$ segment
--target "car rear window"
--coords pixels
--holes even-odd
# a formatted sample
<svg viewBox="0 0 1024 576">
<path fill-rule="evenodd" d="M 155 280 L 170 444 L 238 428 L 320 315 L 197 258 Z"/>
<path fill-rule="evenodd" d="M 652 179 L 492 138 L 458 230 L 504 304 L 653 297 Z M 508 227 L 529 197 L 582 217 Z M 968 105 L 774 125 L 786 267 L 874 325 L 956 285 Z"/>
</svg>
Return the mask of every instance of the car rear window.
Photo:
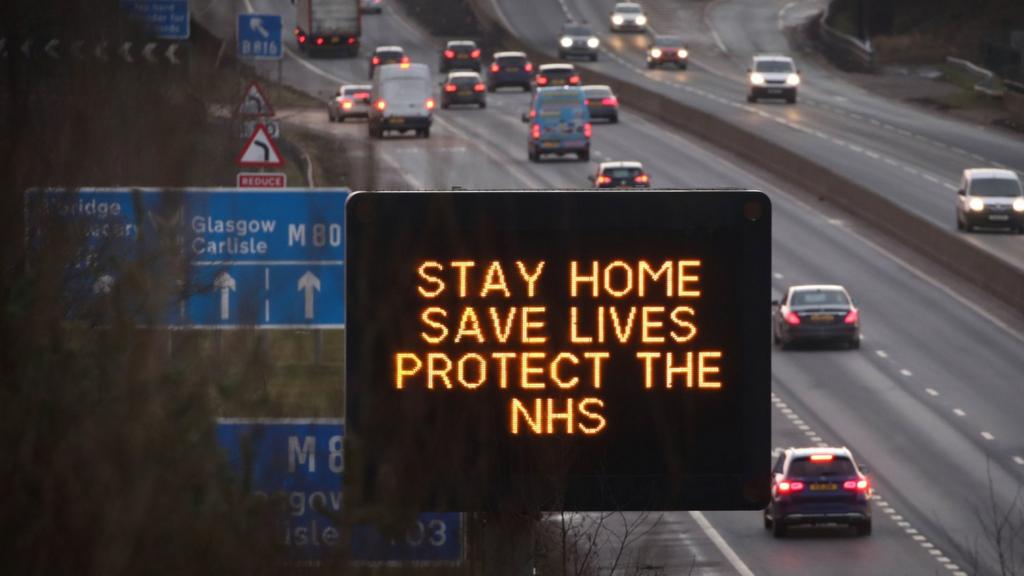
<svg viewBox="0 0 1024 576">
<path fill-rule="evenodd" d="M 403 52 L 395 51 L 383 51 L 376 54 L 383 60 L 400 60 L 404 54 Z"/>
<path fill-rule="evenodd" d="M 973 180 L 970 189 L 971 195 L 986 197 L 1009 197 L 1022 195 L 1020 184 L 1015 180 L 1000 178 L 983 178 Z"/>
<path fill-rule="evenodd" d="M 426 81 L 421 77 L 398 77 L 389 79 L 381 84 L 381 90 L 383 98 L 387 100 L 403 101 L 425 97 L 428 91 L 426 87 Z"/>
<path fill-rule="evenodd" d="M 607 97 L 612 95 L 612 91 L 608 88 L 602 87 L 584 87 L 584 93 L 585 97 L 590 98 L 602 98 Z"/>
<path fill-rule="evenodd" d="M 567 77 L 573 75 L 573 70 L 561 68 L 545 70 L 542 73 L 547 76 L 552 77 Z"/>
<path fill-rule="evenodd" d="M 366 98 L 369 95 L 370 89 L 368 86 L 362 86 L 358 87 L 349 87 L 344 89 L 343 94 L 345 96 L 354 96 L 358 94 L 364 94 Z"/>
<path fill-rule="evenodd" d="M 546 94 L 540 97 L 538 106 L 541 110 L 558 109 L 569 107 L 577 107 L 582 105 L 578 92 L 569 92 L 567 93 Z"/>
<path fill-rule="evenodd" d="M 496 62 L 503 66 L 520 66 L 524 65 L 526 61 L 526 57 L 516 56 L 504 56 L 496 59 Z"/>
<path fill-rule="evenodd" d="M 804 290 L 802 291 L 795 291 L 792 295 L 790 301 L 790 305 L 795 307 L 806 306 L 849 305 L 849 300 L 845 293 L 838 290 Z"/>
<path fill-rule="evenodd" d="M 615 179 L 632 178 L 642 173 L 641 168 L 631 167 L 621 167 L 617 168 L 608 168 L 603 171 L 603 175 L 605 175 Z"/>
<path fill-rule="evenodd" d="M 834 477 L 847 477 L 856 475 L 856 471 L 852 462 L 847 458 L 838 456 L 829 461 L 813 461 L 809 458 L 799 458 L 795 459 L 791 462 L 787 476 L 794 477 L 813 477 L 817 476 Z"/>
<path fill-rule="evenodd" d="M 450 80 L 453 83 L 459 86 L 473 85 L 481 81 L 480 77 L 470 76 L 458 76 L 460 77 L 455 77 Z"/>
<path fill-rule="evenodd" d="M 781 60 L 765 60 L 756 62 L 755 66 L 755 70 L 759 72 L 777 73 L 786 72 L 792 72 L 793 68 L 792 64 L 790 62 Z"/>
</svg>

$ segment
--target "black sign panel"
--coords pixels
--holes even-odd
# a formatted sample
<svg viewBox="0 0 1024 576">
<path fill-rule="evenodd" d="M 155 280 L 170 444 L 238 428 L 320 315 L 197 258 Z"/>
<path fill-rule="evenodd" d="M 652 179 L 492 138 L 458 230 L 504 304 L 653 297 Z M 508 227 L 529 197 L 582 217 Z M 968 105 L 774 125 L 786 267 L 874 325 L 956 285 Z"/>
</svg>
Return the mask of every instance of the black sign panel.
<svg viewBox="0 0 1024 576">
<path fill-rule="evenodd" d="M 770 460 L 770 201 L 760 191 L 673 191 L 429 192 L 359 193 L 350 197 L 346 208 L 347 380 L 346 497 L 351 509 L 391 507 L 438 511 L 503 510 L 669 510 L 760 509 L 767 503 Z"/>
</svg>

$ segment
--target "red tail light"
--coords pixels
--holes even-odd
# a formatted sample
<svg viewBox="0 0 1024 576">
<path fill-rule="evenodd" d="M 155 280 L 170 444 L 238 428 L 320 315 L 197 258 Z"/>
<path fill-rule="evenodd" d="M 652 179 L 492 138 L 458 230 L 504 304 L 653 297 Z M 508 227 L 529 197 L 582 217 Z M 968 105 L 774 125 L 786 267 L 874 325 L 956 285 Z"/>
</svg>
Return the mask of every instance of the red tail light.
<svg viewBox="0 0 1024 576">
<path fill-rule="evenodd" d="M 574 85 L 578 85 L 580 82 L 580 76 L 578 75 L 574 75 L 569 77 L 569 84 Z"/>
<path fill-rule="evenodd" d="M 356 38 L 354 37 L 350 37 L 347 39 L 347 43 L 350 45 L 354 45 L 356 41 Z"/>
<path fill-rule="evenodd" d="M 475 92 L 484 92 L 486 88 L 484 84 L 482 83 L 476 83 L 473 88 Z"/>
<path fill-rule="evenodd" d="M 455 84 L 449 83 L 444 85 L 444 90 L 445 92 L 452 93 L 456 92 L 457 88 Z"/>
<path fill-rule="evenodd" d="M 403 55 L 401 58 L 400 63 L 405 64 L 411 63 L 410 62 L 410 57 L 407 55 Z"/>
<path fill-rule="evenodd" d="M 607 106 L 617 106 L 618 104 L 617 98 L 613 97 L 606 97 L 601 100 L 602 105 Z"/>
<path fill-rule="evenodd" d="M 306 35 L 300 33 L 298 36 L 298 40 L 300 44 L 304 44 L 305 43 L 307 39 Z"/>
<path fill-rule="evenodd" d="M 372 65 L 374 65 L 375 66 L 380 64 L 380 58 L 377 56 L 373 56 L 371 60 Z"/>
<path fill-rule="evenodd" d="M 429 98 L 425 101 L 424 105 L 427 110 L 432 110 L 435 108 L 436 104 L 434 99 L 433 98 Z"/>
<path fill-rule="evenodd" d="M 493 73 L 496 73 L 500 71 L 500 67 L 497 63 L 493 63 L 490 67 L 490 71 Z"/>
<path fill-rule="evenodd" d="M 591 100 L 589 99 L 584 99 L 584 104 L 589 106 L 591 104 Z"/>
<path fill-rule="evenodd" d="M 386 109 L 387 105 L 386 101 L 382 99 L 380 99 L 375 102 L 374 106 L 380 111 L 384 111 Z"/>
<path fill-rule="evenodd" d="M 547 84 L 548 84 L 548 79 L 547 77 L 542 75 L 538 75 L 536 79 L 537 85 L 539 86 L 543 86 Z"/>
<path fill-rule="evenodd" d="M 584 124 L 584 133 L 585 137 L 589 139 L 590 138 L 592 137 L 592 127 L 591 123 L 588 122 Z"/>
<path fill-rule="evenodd" d="M 480 49 L 475 49 L 471 52 L 470 56 L 475 59 L 480 57 L 481 53 Z"/>
<path fill-rule="evenodd" d="M 777 486 L 778 492 L 783 494 L 802 491 L 804 488 L 804 483 L 800 481 L 788 481 L 784 480 L 779 482 Z"/>
<path fill-rule="evenodd" d="M 541 128 L 539 124 L 531 124 L 531 138 L 535 140 L 539 140 L 541 136 Z"/>
<path fill-rule="evenodd" d="M 533 67 L 532 63 L 528 62 L 527 62 L 524 67 L 524 70 L 527 72 L 531 72 L 533 71 Z"/>
<path fill-rule="evenodd" d="M 848 480 L 844 482 L 843 487 L 846 490 L 861 492 L 865 492 L 869 489 L 870 485 L 869 481 L 866 479 L 860 479 L 858 480 Z"/>
<path fill-rule="evenodd" d="M 859 319 L 859 314 L 856 309 L 852 309 L 847 314 L 844 319 L 844 323 L 849 324 L 856 324 Z"/>
<path fill-rule="evenodd" d="M 649 183 L 649 176 L 646 174 L 638 174 L 634 179 L 635 182 L 641 184 L 645 184 Z"/>
<path fill-rule="evenodd" d="M 317 36 L 316 41 L 317 46 L 322 46 L 324 43 L 324 38 L 322 37 L 318 37 Z"/>
<path fill-rule="evenodd" d="M 444 57 L 447 59 L 452 59 L 455 57 L 455 53 L 453 50 L 447 49 L 444 52 Z"/>
<path fill-rule="evenodd" d="M 784 318 L 787 324 L 794 325 L 799 325 L 801 321 L 799 317 L 794 311 L 789 311 L 785 314 Z"/>
<path fill-rule="evenodd" d="M 529 115 L 529 117 L 531 120 L 535 118 L 536 116 L 536 111 L 535 109 L 531 109 Z"/>
<path fill-rule="evenodd" d="M 610 184 L 612 181 L 611 177 L 606 175 L 600 175 L 596 180 L 596 185 L 601 185 Z"/>
</svg>

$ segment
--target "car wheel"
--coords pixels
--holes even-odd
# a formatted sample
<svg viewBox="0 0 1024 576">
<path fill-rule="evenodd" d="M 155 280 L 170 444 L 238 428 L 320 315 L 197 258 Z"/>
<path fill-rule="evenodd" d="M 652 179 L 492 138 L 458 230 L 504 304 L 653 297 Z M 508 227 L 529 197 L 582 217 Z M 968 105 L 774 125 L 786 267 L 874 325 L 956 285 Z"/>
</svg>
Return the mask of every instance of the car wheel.
<svg viewBox="0 0 1024 576">
<path fill-rule="evenodd" d="M 616 114 L 612 116 L 611 116 L 609 120 L 609 122 L 613 124 L 618 123 L 618 115 Z"/>
<path fill-rule="evenodd" d="M 681 63 L 679 66 L 680 69 L 684 71 L 688 69 L 688 65 L 685 63 Z"/>
<path fill-rule="evenodd" d="M 479 108 L 484 109 L 488 106 L 487 105 L 485 101 L 481 101 L 479 104 Z"/>
<path fill-rule="evenodd" d="M 797 100 L 797 98 L 796 93 L 792 95 L 786 97 L 786 102 L 789 104 L 795 104 Z"/>
<path fill-rule="evenodd" d="M 488 92 L 493 93 L 496 91 L 496 86 L 490 85 L 489 84 L 487 88 Z"/>
<path fill-rule="evenodd" d="M 787 350 L 791 349 L 792 345 L 792 343 L 791 342 L 780 338 L 780 343 L 779 343 L 781 351 L 782 350 Z"/>
<path fill-rule="evenodd" d="M 784 537 L 786 533 L 786 529 L 785 525 L 781 522 L 773 519 L 771 529 L 773 537 L 780 538 Z"/>
<path fill-rule="evenodd" d="M 442 102 L 441 107 L 443 109 L 447 109 L 449 108 L 449 104 L 446 102 Z"/>
<path fill-rule="evenodd" d="M 339 115 L 336 120 L 337 122 L 341 123 L 345 122 L 346 118 L 347 117 L 343 115 Z"/>
<path fill-rule="evenodd" d="M 772 336 L 773 344 L 777 346 L 781 344 L 781 340 L 774 330 L 772 332 Z"/>
<path fill-rule="evenodd" d="M 849 343 L 849 348 L 853 350 L 856 350 L 860 349 L 861 345 L 860 338 L 858 337 L 854 337 Z"/>
<path fill-rule="evenodd" d="M 956 219 L 956 226 L 957 230 L 962 231 L 965 229 L 964 224 L 958 215 Z"/>
<path fill-rule="evenodd" d="M 579 160 L 581 161 L 585 161 L 585 162 L 590 160 L 590 153 L 589 148 L 588 150 L 580 152 L 577 155 Z"/>
<path fill-rule="evenodd" d="M 528 151 L 528 158 L 530 162 L 539 162 L 539 154 L 533 151 Z"/>
<path fill-rule="evenodd" d="M 423 128 L 420 132 L 420 135 L 424 138 L 429 138 L 430 136 L 430 127 L 425 127 L 427 128 Z"/>
<path fill-rule="evenodd" d="M 763 525 L 765 530 L 770 530 L 772 527 L 772 522 L 769 518 L 768 513 L 766 508 L 763 514 Z"/>
<path fill-rule="evenodd" d="M 598 55 L 596 54 L 592 54 L 589 59 L 593 62 L 598 60 Z"/>
<path fill-rule="evenodd" d="M 858 536 L 869 536 L 872 532 L 872 521 L 869 519 L 856 525 L 856 531 Z"/>
<path fill-rule="evenodd" d="M 757 101 L 757 97 L 752 94 L 748 94 L 747 98 L 747 102 L 752 103 L 756 103 Z"/>
</svg>

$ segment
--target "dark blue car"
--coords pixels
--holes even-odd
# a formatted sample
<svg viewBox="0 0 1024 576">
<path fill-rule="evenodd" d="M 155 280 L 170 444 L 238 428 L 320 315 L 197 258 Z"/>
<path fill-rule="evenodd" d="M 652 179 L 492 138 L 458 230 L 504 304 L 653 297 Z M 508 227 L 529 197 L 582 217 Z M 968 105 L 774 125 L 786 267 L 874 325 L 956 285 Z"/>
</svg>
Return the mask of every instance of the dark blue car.
<svg viewBox="0 0 1024 576">
<path fill-rule="evenodd" d="M 521 87 L 525 91 L 530 91 L 534 72 L 534 68 L 524 52 L 507 51 L 495 53 L 488 72 L 487 83 L 488 91 L 493 92 L 499 88 L 507 86 Z"/>
<path fill-rule="evenodd" d="M 858 467 L 849 450 L 844 448 L 788 448 L 780 455 L 773 469 L 770 504 L 764 511 L 764 525 L 776 537 L 783 537 L 790 527 L 798 525 L 817 525 L 836 524 L 854 527 L 860 536 L 868 535 L 872 532 L 871 500 L 872 488 L 864 470 Z"/>
</svg>

